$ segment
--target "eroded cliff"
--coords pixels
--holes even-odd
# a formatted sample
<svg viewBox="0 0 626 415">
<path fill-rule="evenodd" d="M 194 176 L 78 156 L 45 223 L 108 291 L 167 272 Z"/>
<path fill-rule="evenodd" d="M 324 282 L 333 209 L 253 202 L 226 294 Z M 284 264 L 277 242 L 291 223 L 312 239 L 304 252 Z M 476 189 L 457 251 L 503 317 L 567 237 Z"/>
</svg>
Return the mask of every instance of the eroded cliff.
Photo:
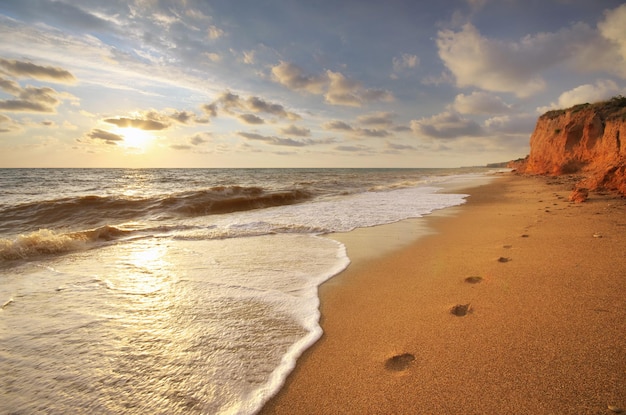
<svg viewBox="0 0 626 415">
<path fill-rule="evenodd" d="M 577 189 L 602 190 L 614 190 L 626 196 L 626 97 L 619 96 L 605 102 L 590 104 L 581 104 L 568 109 L 551 111 L 540 116 L 530 140 L 530 154 L 526 159 L 512 166 L 522 173 L 554 175 L 569 174 L 578 174 L 584 177 L 577 185 Z"/>
</svg>

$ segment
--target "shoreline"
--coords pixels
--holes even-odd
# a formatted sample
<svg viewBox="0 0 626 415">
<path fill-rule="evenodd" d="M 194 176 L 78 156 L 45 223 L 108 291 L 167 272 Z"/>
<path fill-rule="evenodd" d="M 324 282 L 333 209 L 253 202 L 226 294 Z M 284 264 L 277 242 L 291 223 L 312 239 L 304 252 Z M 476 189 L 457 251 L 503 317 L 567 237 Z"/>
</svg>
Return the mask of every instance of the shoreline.
<svg viewBox="0 0 626 415">
<path fill-rule="evenodd" d="M 509 174 L 488 184 L 462 190 L 470 195 L 466 204 L 418 219 L 425 219 L 428 234 L 405 246 L 399 245 L 373 258 L 350 254 L 363 243 L 373 246 L 390 243 L 365 229 L 353 242 L 337 236 L 346 245 L 352 265 L 319 287 L 322 338 L 302 355 L 280 392 L 265 404 L 260 414 L 407 413 L 610 413 L 607 406 L 626 407 L 626 306 L 626 260 L 625 253 L 626 201 L 613 195 L 594 194 L 584 205 L 567 202 L 570 184 L 566 178 L 522 177 Z M 415 219 L 396 224 L 395 232 L 415 232 Z M 470 304 L 466 314 L 461 316 L 450 313 L 455 306 Z M 476 284 L 464 281 L 467 277 L 481 277 Z"/>
</svg>

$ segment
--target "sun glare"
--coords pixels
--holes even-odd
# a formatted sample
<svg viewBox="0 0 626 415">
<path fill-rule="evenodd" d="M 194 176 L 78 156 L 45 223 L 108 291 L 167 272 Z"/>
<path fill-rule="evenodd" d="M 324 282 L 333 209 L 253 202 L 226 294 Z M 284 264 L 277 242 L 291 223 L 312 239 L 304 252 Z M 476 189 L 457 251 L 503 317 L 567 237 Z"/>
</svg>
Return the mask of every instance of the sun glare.
<svg viewBox="0 0 626 415">
<path fill-rule="evenodd" d="M 142 150 L 140 151 L 145 151 L 149 146 L 155 137 L 149 132 L 139 129 L 130 127 L 128 128 L 123 128 L 119 129 L 119 133 L 124 137 L 124 141 L 123 145 L 128 148 L 132 148 Z"/>
</svg>

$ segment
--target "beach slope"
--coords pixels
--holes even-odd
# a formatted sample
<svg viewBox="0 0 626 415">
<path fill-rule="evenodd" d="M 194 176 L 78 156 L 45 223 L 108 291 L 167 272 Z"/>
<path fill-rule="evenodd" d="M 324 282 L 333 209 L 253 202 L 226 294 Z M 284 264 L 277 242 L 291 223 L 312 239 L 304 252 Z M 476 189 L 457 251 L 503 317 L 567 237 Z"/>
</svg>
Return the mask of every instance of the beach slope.
<svg viewBox="0 0 626 415">
<path fill-rule="evenodd" d="M 349 256 L 356 259 L 348 269 L 320 287 L 323 337 L 301 357 L 280 393 L 264 406 L 261 414 L 495 414 L 605 414 L 626 406 L 626 200 L 609 194 L 592 193 L 588 201 L 579 205 L 566 200 L 573 183 L 566 178 L 525 177 L 508 175 L 486 185 L 464 191 L 470 194 L 467 205 L 425 219 L 433 232 L 408 245 L 368 260 L 356 251 L 377 245 L 375 230 L 368 244 L 346 242 Z M 414 223 L 408 220 L 406 232 Z"/>
</svg>

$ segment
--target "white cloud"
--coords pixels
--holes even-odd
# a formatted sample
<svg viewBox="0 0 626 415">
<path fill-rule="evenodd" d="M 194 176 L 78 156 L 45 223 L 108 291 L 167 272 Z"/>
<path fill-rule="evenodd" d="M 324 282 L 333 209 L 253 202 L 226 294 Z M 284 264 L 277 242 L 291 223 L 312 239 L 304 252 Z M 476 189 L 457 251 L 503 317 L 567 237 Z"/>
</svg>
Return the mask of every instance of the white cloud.
<svg viewBox="0 0 626 415">
<path fill-rule="evenodd" d="M 417 55 L 407 54 L 409 53 L 404 53 L 398 57 L 394 57 L 392 60 L 392 65 L 393 71 L 392 76 L 391 74 L 392 79 L 397 79 L 399 74 L 407 70 L 415 68 L 419 65 L 420 61 Z"/>
<path fill-rule="evenodd" d="M 490 115 L 501 114 L 509 112 L 511 109 L 510 105 L 506 104 L 500 97 L 486 92 L 474 91 L 470 95 L 460 94 L 457 95 L 452 106 L 455 110 L 462 114 L 473 114 Z"/>
<path fill-rule="evenodd" d="M 604 20 L 598 23 L 597 30 L 584 23 L 578 22 L 554 32 L 547 32 L 528 35 L 516 41 L 494 39 L 483 36 L 471 23 L 464 24 L 460 31 L 446 30 L 439 31 L 437 41 L 439 55 L 447 68 L 454 76 L 458 87 L 474 86 L 489 91 L 513 93 L 520 97 L 527 97 L 545 89 L 546 83 L 542 75 L 545 70 L 556 65 L 561 65 L 573 71 L 584 72 L 599 71 L 616 74 L 626 79 L 626 4 L 613 10 L 606 12 Z"/>
<path fill-rule="evenodd" d="M 221 38 L 225 33 L 223 30 L 213 25 L 211 25 L 208 29 L 208 31 L 207 31 L 209 39 L 214 40 Z"/>
<path fill-rule="evenodd" d="M 605 11 L 605 19 L 598 24 L 598 28 L 603 37 L 619 45 L 622 60 L 626 60 L 626 4 L 622 4 L 622 5 L 613 10 L 609 10 Z"/>
<path fill-rule="evenodd" d="M 578 104 L 587 103 L 592 103 L 606 100 L 616 95 L 626 94 L 626 88 L 620 88 L 613 80 L 602 79 L 593 84 L 584 84 L 565 92 L 560 95 L 557 102 L 553 102 L 548 106 L 544 107 L 540 107 L 536 110 L 541 113 L 554 109 L 568 108 Z"/>
<path fill-rule="evenodd" d="M 461 117 L 458 113 L 447 111 L 428 118 L 423 118 L 419 120 L 411 120 L 411 128 L 416 134 L 428 137 L 443 139 L 450 139 L 468 136 L 479 136 L 483 134 L 483 130 L 475 121 Z"/>
</svg>

